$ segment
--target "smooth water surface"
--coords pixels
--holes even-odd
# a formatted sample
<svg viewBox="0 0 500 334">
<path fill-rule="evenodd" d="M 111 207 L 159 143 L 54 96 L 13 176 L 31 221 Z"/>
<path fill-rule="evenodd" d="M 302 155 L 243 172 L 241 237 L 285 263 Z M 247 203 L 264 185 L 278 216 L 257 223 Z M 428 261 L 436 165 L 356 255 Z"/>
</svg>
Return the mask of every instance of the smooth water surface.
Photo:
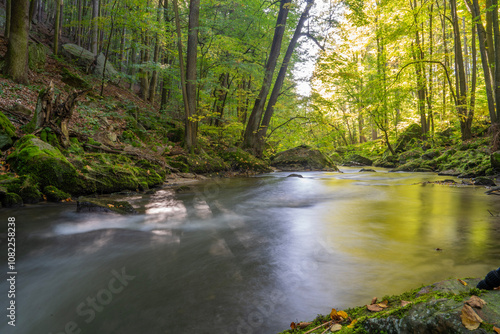
<svg viewBox="0 0 500 334">
<path fill-rule="evenodd" d="M 191 186 L 191 191 L 177 193 L 167 187 L 152 195 L 120 196 L 136 205 L 139 215 L 121 216 L 110 214 L 76 214 L 74 205 L 34 205 L 19 209 L 0 209 L 0 218 L 4 227 L 9 216 L 16 216 L 17 236 L 16 328 L 9 327 L 4 314 L 0 325 L 0 333 L 44 334 L 53 333 L 134 333 L 276 333 L 286 329 L 292 321 L 311 320 L 318 314 L 329 313 L 332 307 L 340 309 L 369 303 L 374 296 L 381 297 L 452 277 L 484 276 L 488 271 L 500 265 L 500 197 L 484 195 L 484 187 L 454 187 L 421 183 L 446 179 L 435 174 L 389 173 L 382 169 L 369 173 L 359 173 L 357 168 L 344 168 L 342 173 L 311 172 L 301 173 L 305 178 L 286 178 L 291 173 L 274 173 L 253 178 L 217 180 Z M 0 282 L 1 308 L 6 309 L 7 282 Z M 4 234 L 1 240 L 1 253 L 7 254 Z"/>
</svg>

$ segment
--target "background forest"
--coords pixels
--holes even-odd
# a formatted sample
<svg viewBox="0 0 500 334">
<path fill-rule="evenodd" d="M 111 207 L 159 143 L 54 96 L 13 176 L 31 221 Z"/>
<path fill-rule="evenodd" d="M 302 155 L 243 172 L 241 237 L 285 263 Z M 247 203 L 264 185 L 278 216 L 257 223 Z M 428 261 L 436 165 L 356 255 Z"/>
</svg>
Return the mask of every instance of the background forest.
<svg viewBox="0 0 500 334">
<path fill-rule="evenodd" d="M 127 88 L 147 103 L 164 122 L 183 123 L 183 147 L 195 153 L 200 140 L 238 145 L 261 157 L 303 144 L 316 147 L 329 155 L 340 147 L 366 143 L 362 148 L 375 155 L 396 154 L 394 146 L 408 125 L 418 124 L 425 147 L 456 144 L 487 133 L 496 134 L 499 116 L 500 84 L 500 43 L 497 0 L 434 1 L 416 0 L 281 1 L 141 0 L 5 0 L 2 25 L 9 42 L 3 72 L 19 83 L 28 83 L 28 48 L 34 60 L 37 46 L 50 45 L 52 59 L 65 63 L 63 55 L 73 52 L 70 46 L 74 44 L 96 56 L 83 72 L 91 72 L 101 53 L 106 66 L 113 66 L 115 71 L 94 71 L 93 89 L 102 95 L 108 85 Z M 77 105 L 78 114 L 93 118 L 93 113 Z M 494 151 L 498 146 L 493 135 Z"/>
</svg>

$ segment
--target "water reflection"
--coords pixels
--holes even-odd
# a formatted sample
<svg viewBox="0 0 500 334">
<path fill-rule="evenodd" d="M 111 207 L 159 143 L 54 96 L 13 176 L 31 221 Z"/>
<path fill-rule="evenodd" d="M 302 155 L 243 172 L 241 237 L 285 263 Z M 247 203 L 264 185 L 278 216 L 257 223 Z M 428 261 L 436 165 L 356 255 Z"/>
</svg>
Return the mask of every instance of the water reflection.
<svg viewBox="0 0 500 334">
<path fill-rule="evenodd" d="M 500 219 L 489 214 L 500 212 L 499 198 L 485 196 L 483 188 L 460 188 L 420 183 L 443 178 L 430 174 L 388 173 L 381 169 L 374 173 L 360 173 L 355 169 L 345 169 L 343 174 L 304 172 L 304 178 L 287 178 L 288 173 L 277 173 L 255 178 L 226 180 L 196 185 L 190 192 L 178 193 L 165 188 L 152 195 L 128 197 L 141 214 L 131 216 L 105 215 L 76 215 L 69 206 L 32 206 L 20 211 L 1 211 L 0 220 L 14 214 L 19 224 L 19 275 L 18 313 L 23 320 L 15 330 L 20 333 L 59 333 L 69 321 L 74 321 L 84 333 L 275 333 L 287 328 L 291 321 L 311 319 L 319 313 L 327 313 L 332 307 L 341 308 L 368 303 L 373 296 L 399 293 L 406 289 L 455 276 L 480 276 L 498 266 Z M 135 279 L 88 323 L 76 310 L 81 302 L 105 289 L 115 270 L 123 268 Z M 0 333 L 14 333 L 3 322 L 0 326 Z M 0 281 L 0 291 L 5 291 L 6 283 Z"/>
</svg>

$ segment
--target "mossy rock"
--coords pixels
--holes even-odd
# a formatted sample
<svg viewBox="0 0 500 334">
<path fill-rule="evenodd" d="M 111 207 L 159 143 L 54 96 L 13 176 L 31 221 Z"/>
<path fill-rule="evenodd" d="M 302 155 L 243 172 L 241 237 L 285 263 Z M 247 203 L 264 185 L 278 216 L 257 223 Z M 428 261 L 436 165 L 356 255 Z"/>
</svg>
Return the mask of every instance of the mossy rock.
<svg viewBox="0 0 500 334">
<path fill-rule="evenodd" d="M 303 145 L 298 147 L 285 151 L 279 153 L 274 156 L 271 161 L 271 166 L 278 168 L 285 171 L 321 170 L 338 171 L 338 169 L 331 160 L 318 150 L 311 149 L 310 147 Z"/>
<path fill-rule="evenodd" d="M 189 172 L 198 174 L 215 173 L 226 171 L 230 168 L 228 165 L 222 158 L 215 154 L 210 155 L 205 153 L 206 154 L 196 154 L 198 155 L 191 154 L 187 155 L 187 159 L 186 160 L 189 167 Z"/>
<path fill-rule="evenodd" d="M 0 150 L 5 150 L 11 147 L 13 144 L 16 138 L 15 128 L 10 121 L 3 113 L 4 112 L 0 112 Z"/>
<path fill-rule="evenodd" d="M 344 163 L 345 165 L 364 166 L 372 166 L 374 162 L 370 159 L 365 157 L 358 154 L 350 154 L 344 159 Z"/>
<path fill-rule="evenodd" d="M 378 159 L 376 159 L 373 163 L 373 165 L 377 167 L 390 168 L 395 168 L 397 165 L 398 160 L 398 156 L 395 156 L 387 154 L 388 155 L 384 155 Z"/>
<path fill-rule="evenodd" d="M 60 145 L 60 143 L 56 133 L 51 129 L 49 128 L 44 128 L 40 133 L 40 139 L 45 142 L 59 149 L 61 148 Z"/>
<path fill-rule="evenodd" d="M 330 160 L 332 160 L 332 162 L 337 163 L 341 163 L 342 161 L 342 156 L 337 152 L 332 152 L 329 156 Z"/>
<path fill-rule="evenodd" d="M 239 148 L 232 148 L 224 151 L 219 155 L 224 159 L 224 161 L 228 162 L 233 170 L 240 171 L 270 172 L 271 170 L 265 162 L 255 157 L 249 153 Z"/>
<path fill-rule="evenodd" d="M 78 65 L 84 70 L 89 69 L 96 59 L 95 55 L 91 52 L 75 44 L 69 43 L 62 45 L 63 55 L 70 60 L 74 61 Z M 102 77 L 103 73 L 104 66 L 105 60 L 105 56 L 101 53 L 97 58 L 96 64 L 93 69 L 93 73 L 98 76 Z M 105 77 L 112 80 L 117 79 L 118 73 L 111 63 L 107 60 L 106 65 Z"/>
<path fill-rule="evenodd" d="M 81 158 L 81 160 L 75 159 L 71 160 L 81 173 L 86 183 L 96 190 L 93 191 L 101 194 L 117 192 L 124 190 L 143 190 L 163 183 L 166 175 L 164 169 L 145 160 L 135 162 L 126 156 L 114 154 L 96 153 L 90 153 Z"/>
<path fill-rule="evenodd" d="M 31 176 L 26 176 L 28 177 L 25 177 L 23 182 L 19 189 L 19 191 L 18 195 L 20 195 L 24 203 L 33 204 L 35 204 L 43 200 L 43 196 L 41 192 L 39 190 L 38 186 L 32 178 Z"/>
<path fill-rule="evenodd" d="M 12 154 L 8 156 L 7 161 L 16 172 L 21 175 L 29 175 L 42 187 L 52 185 L 66 192 L 78 192 L 80 189 L 80 181 L 76 169 L 61 153 L 58 149 L 47 143 L 46 143 L 32 135 L 26 135 L 15 144 L 15 150 Z"/>
<path fill-rule="evenodd" d="M 49 202 L 60 202 L 67 199 L 71 197 L 71 195 L 65 192 L 60 190 L 57 188 L 53 186 L 46 186 L 43 190 L 43 192 Z"/>
<path fill-rule="evenodd" d="M 0 201 L 3 207 L 9 208 L 20 207 L 24 205 L 21 196 L 15 193 L 6 192 L 3 196 L 0 192 Z"/>
<path fill-rule="evenodd" d="M 441 154 L 440 150 L 438 149 L 430 149 L 426 151 L 425 152 L 421 157 L 424 160 L 432 160 L 440 156 Z"/>
<path fill-rule="evenodd" d="M 496 151 L 491 154 L 490 159 L 491 167 L 495 170 L 500 171 L 500 151 Z"/>
<path fill-rule="evenodd" d="M 399 162 L 400 164 L 404 164 L 410 161 L 411 160 L 420 158 L 423 153 L 423 150 L 420 148 L 416 148 L 399 154 Z"/>
<path fill-rule="evenodd" d="M 91 87 L 91 84 L 90 84 L 84 79 L 77 74 L 73 73 L 71 73 L 68 69 L 64 68 L 62 70 L 62 81 L 68 85 L 75 88 L 80 89 L 87 89 Z"/>
<path fill-rule="evenodd" d="M 77 203 L 77 212 L 112 212 L 125 215 L 126 214 L 132 214 L 137 213 L 130 203 L 123 201 L 116 201 L 108 199 L 101 198 L 79 197 Z"/>
<path fill-rule="evenodd" d="M 390 172 L 394 172 L 405 171 L 410 172 L 433 172 L 433 170 L 429 164 L 428 161 L 424 161 L 420 159 L 414 159 L 402 165 L 397 167 Z"/>
<path fill-rule="evenodd" d="M 412 124 L 407 127 L 399 137 L 395 146 L 395 152 L 400 153 L 408 150 L 409 146 L 410 145 L 421 140 L 422 136 L 422 129 L 420 125 L 416 124 Z"/>
</svg>

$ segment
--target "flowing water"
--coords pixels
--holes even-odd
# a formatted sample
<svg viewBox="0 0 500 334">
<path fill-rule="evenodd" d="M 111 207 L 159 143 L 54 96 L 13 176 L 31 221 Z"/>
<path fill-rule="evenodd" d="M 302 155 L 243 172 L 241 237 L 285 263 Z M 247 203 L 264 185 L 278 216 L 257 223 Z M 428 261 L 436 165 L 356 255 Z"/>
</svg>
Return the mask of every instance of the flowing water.
<svg viewBox="0 0 500 334">
<path fill-rule="evenodd" d="M 490 270 L 500 266 L 500 197 L 484 195 L 484 187 L 455 187 L 421 183 L 446 179 L 435 174 L 389 173 L 382 169 L 369 173 L 359 173 L 357 168 L 344 168 L 342 173 L 309 172 L 301 173 L 305 178 L 287 178 L 288 173 L 274 173 L 252 178 L 226 179 L 196 184 L 188 191 L 177 193 L 168 187 L 150 195 L 121 195 L 136 207 L 140 214 L 128 216 L 109 214 L 77 214 L 74 204 L 34 205 L 18 209 L 1 209 L 0 217 L 5 227 L 8 217 L 15 216 L 17 237 L 16 328 L 10 327 L 4 314 L 0 326 L 0 333 L 46 334 L 51 333 L 134 333 L 276 333 L 286 329 L 292 321 L 312 320 L 317 314 L 329 313 L 332 307 L 340 309 L 369 303 L 373 297 L 401 293 L 405 290 L 452 277 L 483 276 Z M 6 312 L 7 281 L 0 282 L 1 308 Z M 7 253 L 4 233 L 0 251 Z"/>
</svg>

